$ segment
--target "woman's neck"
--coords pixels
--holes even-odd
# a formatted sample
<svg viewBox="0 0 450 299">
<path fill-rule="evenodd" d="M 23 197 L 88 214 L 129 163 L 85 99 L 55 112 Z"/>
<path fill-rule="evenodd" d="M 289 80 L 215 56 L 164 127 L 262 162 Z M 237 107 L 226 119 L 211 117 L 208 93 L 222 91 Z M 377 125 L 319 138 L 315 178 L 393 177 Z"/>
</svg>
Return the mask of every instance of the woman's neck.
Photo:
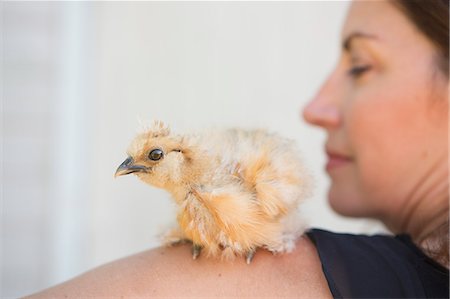
<svg viewBox="0 0 450 299">
<path fill-rule="evenodd" d="M 390 229 L 396 233 L 406 233 L 410 234 L 415 244 L 419 247 L 428 255 L 443 265 L 448 268 L 449 260 L 448 248 L 449 218 L 449 196 L 448 169 L 439 172 L 435 172 L 434 175 L 438 174 L 439 179 L 433 181 L 430 177 L 427 182 L 410 195 L 404 207 L 395 215 L 391 215 L 390 221 L 385 222 Z"/>
<path fill-rule="evenodd" d="M 441 263 L 442 258 L 436 258 L 435 253 L 439 251 L 445 262 L 444 266 L 448 267 L 448 263 L 449 201 L 449 172 L 447 163 L 442 163 L 442 159 L 437 158 L 434 165 L 430 165 L 429 171 L 424 171 L 422 177 L 417 177 L 414 185 L 410 192 L 406 194 L 402 205 L 398 207 L 383 219 L 380 219 L 395 233 L 408 233 L 416 244 L 426 253 L 431 257 Z"/>
</svg>

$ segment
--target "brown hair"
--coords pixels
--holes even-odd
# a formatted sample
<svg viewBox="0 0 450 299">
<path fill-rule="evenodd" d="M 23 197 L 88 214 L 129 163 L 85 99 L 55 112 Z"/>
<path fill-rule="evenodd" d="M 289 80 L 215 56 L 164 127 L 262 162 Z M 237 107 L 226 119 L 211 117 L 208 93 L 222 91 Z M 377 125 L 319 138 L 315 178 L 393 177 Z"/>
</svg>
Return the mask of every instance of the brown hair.
<svg viewBox="0 0 450 299">
<path fill-rule="evenodd" d="M 423 34 L 433 43 L 436 49 L 437 68 L 449 79 L 449 0 L 392 0 L 392 2 L 399 10 L 405 14 L 408 18 L 418 29 Z M 427 239 L 431 242 L 426 242 L 423 249 L 428 255 L 440 263 L 448 266 L 449 262 L 449 221 L 447 217 L 447 221 Z"/>
<path fill-rule="evenodd" d="M 445 74 L 448 79 L 449 75 L 449 0 L 393 0 L 392 3 L 403 12 L 418 29 L 435 45 L 437 52 L 437 63 L 440 70 Z"/>
</svg>

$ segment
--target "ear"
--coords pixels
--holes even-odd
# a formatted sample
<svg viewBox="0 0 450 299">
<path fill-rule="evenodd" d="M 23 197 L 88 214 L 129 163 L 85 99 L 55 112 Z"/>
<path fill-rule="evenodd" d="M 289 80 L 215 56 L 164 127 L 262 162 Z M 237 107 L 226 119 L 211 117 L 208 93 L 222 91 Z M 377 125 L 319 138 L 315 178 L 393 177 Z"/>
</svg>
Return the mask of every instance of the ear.
<svg viewBox="0 0 450 299">
<path fill-rule="evenodd" d="M 185 161 L 189 163 L 190 162 L 193 160 L 194 152 L 189 148 L 181 148 L 183 149 L 179 149 L 179 151 L 183 156 L 185 160 Z"/>
</svg>

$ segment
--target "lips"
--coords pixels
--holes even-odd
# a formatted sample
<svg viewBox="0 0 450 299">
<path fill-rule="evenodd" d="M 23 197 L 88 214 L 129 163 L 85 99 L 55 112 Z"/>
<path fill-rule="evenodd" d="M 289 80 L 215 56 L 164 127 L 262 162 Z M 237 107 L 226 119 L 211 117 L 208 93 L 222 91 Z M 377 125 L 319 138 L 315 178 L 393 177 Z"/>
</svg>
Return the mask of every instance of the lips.
<svg viewBox="0 0 450 299">
<path fill-rule="evenodd" d="M 345 166 L 352 162 L 353 160 L 352 158 L 346 155 L 330 150 L 327 149 L 326 152 L 328 159 L 326 166 L 326 170 L 328 171 Z"/>
</svg>

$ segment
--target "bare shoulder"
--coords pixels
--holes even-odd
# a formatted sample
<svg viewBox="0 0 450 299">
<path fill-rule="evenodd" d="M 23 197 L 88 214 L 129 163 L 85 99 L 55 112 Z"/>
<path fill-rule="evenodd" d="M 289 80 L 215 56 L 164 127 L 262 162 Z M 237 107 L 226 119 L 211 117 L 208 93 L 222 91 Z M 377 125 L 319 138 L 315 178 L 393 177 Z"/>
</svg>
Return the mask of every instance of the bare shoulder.
<svg viewBox="0 0 450 299">
<path fill-rule="evenodd" d="M 284 297 L 307 298 L 332 298 L 329 289 L 321 268 L 321 264 L 314 246 L 307 237 L 303 237 L 298 240 L 296 249 L 292 253 L 275 256 L 264 250 L 258 250 L 251 264 L 247 265 L 243 259 L 238 259 L 232 262 L 223 262 L 209 258 L 201 257 L 197 260 L 192 260 L 189 246 L 185 245 L 168 248 L 163 247 L 150 250 L 98 267 L 80 276 L 30 297 L 35 298 L 49 298 L 53 297 L 64 298 L 97 297 L 200 297 Z"/>
</svg>

